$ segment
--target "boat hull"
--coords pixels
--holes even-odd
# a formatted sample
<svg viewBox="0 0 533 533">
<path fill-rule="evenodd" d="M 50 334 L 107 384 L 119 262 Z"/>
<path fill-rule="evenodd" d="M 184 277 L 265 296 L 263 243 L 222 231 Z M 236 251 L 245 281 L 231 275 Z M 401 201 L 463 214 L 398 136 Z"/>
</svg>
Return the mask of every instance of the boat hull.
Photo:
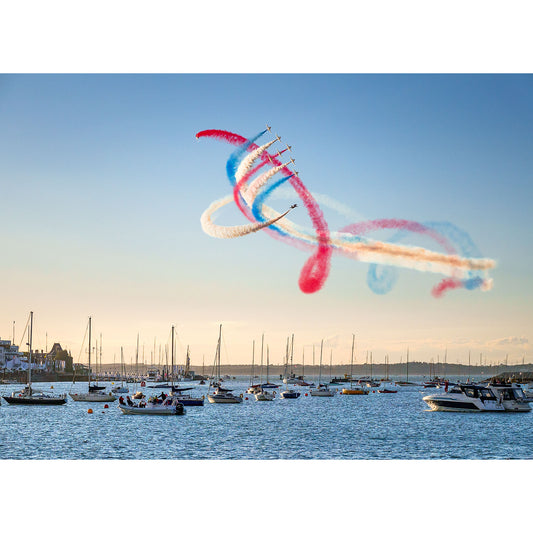
<svg viewBox="0 0 533 533">
<path fill-rule="evenodd" d="M 286 391 L 282 391 L 284 392 L 281 392 L 280 397 L 283 399 L 295 399 L 299 398 L 300 394 L 299 392 Z"/>
<path fill-rule="evenodd" d="M 310 395 L 316 397 L 332 397 L 336 394 L 333 391 L 329 390 L 319 390 L 315 389 L 310 391 Z"/>
<path fill-rule="evenodd" d="M 117 398 L 112 394 L 85 393 L 78 394 L 70 394 L 71 400 L 82 402 L 114 402 Z"/>
<path fill-rule="evenodd" d="M 242 398 L 238 397 L 229 398 L 227 397 L 217 397 L 217 395 L 208 395 L 207 398 L 209 402 L 209 403 L 226 404 L 235 404 L 242 403 Z"/>
<path fill-rule="evenodd" d="M 17 405 L 64 405 L 67 401 L 66 397 L 62 398 L 43 398 L 21 397 L 3 396 L 3 398 L 8 404 Z"/>
<path fill-rule="evenodd" d="M 130 415 L 143 415 L 164 416 L 168 416 L 185 415 L 185 409 L 174 406 L 172 408 L 160 407 L 143 407 L 145 408 L 137 407 L 133 407 L 119 404 L 118 407 L 122 412 L 123 414 Z"/>
</svg>

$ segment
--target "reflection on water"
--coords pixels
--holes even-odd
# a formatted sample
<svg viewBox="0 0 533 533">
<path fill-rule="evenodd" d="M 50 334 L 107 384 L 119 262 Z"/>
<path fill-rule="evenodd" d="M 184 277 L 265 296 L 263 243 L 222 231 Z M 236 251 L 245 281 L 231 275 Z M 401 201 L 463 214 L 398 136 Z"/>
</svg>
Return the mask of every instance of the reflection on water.
<svg viewBox="0 0 533 533">
<path fill-rule="evenodd" d="M 187 407 L 187 414 L 181 417 L 129 416 L 121 414 L 115 401 L 106 410 L 103 405 L 69 401 L 63 406 L 8 406 L 4 400 L 0 408 L 0 458 L 5 459 L 510 459 L 531 459 L 533 455 L 533 413 L 452 413 L 428 411 L 422 398 L 429 390 L 403 388 L 396 394 L 371 394 L 363 396 L 306 397 L 304 388 L 300 399 L 257 403 L 251 394 L 242 404 L 221 405 L 205 403 L 204 407 Z M 54 392 L 83 392 L 87 384 L 54 383 Z M 229 382 L 236 393 L 244 392 L 249 384 L 247 378 Z M 2 396 L 20 389 L 20 385 L 0 386 Z M 205 395 L 208 387 L 195 385 L 196 391 Z M 52 385 L 42 383 L 36 386 L 46 391 Z M 93 409 L 93 414 L 87 414 L 88 407 Z"/>
</svg>

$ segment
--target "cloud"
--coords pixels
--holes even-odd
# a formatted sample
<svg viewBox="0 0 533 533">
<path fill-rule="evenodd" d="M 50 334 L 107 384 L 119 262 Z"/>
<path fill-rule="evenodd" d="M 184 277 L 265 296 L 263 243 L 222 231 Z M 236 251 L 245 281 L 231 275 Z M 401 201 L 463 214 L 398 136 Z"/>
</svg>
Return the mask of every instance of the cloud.
<svg viewBox="0 0 533 533">
<path fill-rule="evenodd" d="M 515 347 L 522 347 L 524 348 L 529 347 L 529 340 L 524 336 L 516 337 L 518 336 L 511 336 L 487 341 L 487 346 L 492 347 L 508 347 L 506 346 Z"/>
</svg>

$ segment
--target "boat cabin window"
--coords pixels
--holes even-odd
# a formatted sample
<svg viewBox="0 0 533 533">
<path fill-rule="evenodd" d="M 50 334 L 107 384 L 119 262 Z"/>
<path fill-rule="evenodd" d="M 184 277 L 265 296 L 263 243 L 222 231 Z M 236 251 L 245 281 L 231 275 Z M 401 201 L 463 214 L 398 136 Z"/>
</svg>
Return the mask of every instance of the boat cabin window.
<svg viewBox="0 0 533 533">
<path fill-rule="evenodd" d="M 464 390 L 465 395 L 472 398 L 478 398 L 477 389 L 469 388 L 465 387 Z"/>
<path fill-rule="evenodd" d="M 505 390 L 501 390 L 501 395 L 504 401 L 505 400 L 514 400 L 515 398 L 511 389 L 503 389 Z"/>
<path fill-rule="evenodd" d="M 490 390 L 486 389 L 480 389 L 479 391 L 479 395 L 481 399 L 488 400 L 496 400 L 496 398 L 494 394 Z"/>
</svg>

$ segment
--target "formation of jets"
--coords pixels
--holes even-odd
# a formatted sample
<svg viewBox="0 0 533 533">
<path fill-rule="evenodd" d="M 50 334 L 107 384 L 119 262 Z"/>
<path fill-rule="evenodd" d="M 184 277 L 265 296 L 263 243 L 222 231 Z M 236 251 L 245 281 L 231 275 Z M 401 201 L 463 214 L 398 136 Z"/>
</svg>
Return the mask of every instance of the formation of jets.
<svg viewBox="0 0 533 533">
<path fill-rule="evenodd" d="M 277 154 L 277 156 L 280 157 L 282 153 L 288 150 L 292 153 L 292 148 L 290 145 L 286 144 L 287 148 L 283 150 L 279 151 L 278 149 Z M 267 155 L 270 161 L 273 165 L 275 164 L 270 155 L 268 153 Z M 277 141 L 281 141 L 281 137 L 279 135 L 275 134 L 276 138 Z M 271 128 L 267 123 L 266 127 L 269 133 L 271 133 Z M 289 158 L 290 163 L 295 164 L 295 159 L 291 157 L 290 160 Z M 293 209 L 297 207 L 297 204 L 292 204 L 289 209 Z M 293 174 L 297 177 L 298 177 L 298 172 L 294 170 Z"/>
<path fill-rule="evenodd" d="M 286 144 L 287 149 L 279 150 L 276 153 L 277 157 L 280 157 L 282 153 L 283 153 L 288 150 L 292 153 L 292 148 L 290 145 Z M 267 155 L 272 165 L 276 164 L 272 159 L 272 157 L 267 152 Z M 272 133 L 272 128 L 267 123 L 266 128 L 269 133 Z M 281 141 L 281 137 L 279 135 L 275 134 L 276 139 L 277 141 Z M 295 159 L 291 157 L 290 159 L 290 163 L 294 164 L 295 163 Z M 296 172 L 293 173 L 297 176 L 299 174 Z"/>
</svg>

